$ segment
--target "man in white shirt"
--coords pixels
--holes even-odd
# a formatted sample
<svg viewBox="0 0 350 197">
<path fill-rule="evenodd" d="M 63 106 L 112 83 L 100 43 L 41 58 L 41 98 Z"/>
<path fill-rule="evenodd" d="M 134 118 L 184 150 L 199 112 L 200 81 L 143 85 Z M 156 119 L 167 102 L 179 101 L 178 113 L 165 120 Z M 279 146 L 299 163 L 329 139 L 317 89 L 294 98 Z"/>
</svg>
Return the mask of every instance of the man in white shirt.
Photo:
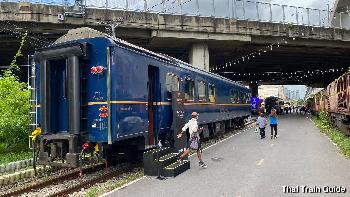
<svg viewBox="0 0 350 197">
<path fill-rule="evenodd" d="M 200 140 L 199 133 L 202 132 L 203 128 L 198 129 L 198 125 L 197 121 L 198 117 L 198 113 L 194 112 L 191 115 L 192 119 L 187 122 L 182 129 L 181 133 L 177 135 L 177 138 L 181 138 L 184 131 L 185 133 L 187 129 L 189 129 L 190 137 L 187 148 L 179 158 L 179 161 L 182 161 L 183 158 L 189 155 L 190 151 L 190 149 L 195 150 L 196 150 L 198 159 L 199 159 L 199 166 L 205 168 L 207 167 L 202 160 L 201 156 L 200 145 L 201 145 Z"/>
</svg>

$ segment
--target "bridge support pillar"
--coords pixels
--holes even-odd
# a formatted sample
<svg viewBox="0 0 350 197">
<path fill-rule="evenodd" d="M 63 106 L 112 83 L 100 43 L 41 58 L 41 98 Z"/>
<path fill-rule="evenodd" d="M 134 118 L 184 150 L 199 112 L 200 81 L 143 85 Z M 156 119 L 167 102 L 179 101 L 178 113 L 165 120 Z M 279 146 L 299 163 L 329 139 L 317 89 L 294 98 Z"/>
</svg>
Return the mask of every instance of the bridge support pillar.
<svg viewBox="0 0 350 197">
<path fill-rule="evenodd" d="M 209 72 L 209 53 L 208 44 L 206 43 L 194 43 L 192 46 L 192 47 L 189 54 L 189 63 L 195 67 Z"/>
<path fill-rule="evenodd" d="M 252 93 L 252 97 L 258 97 L 258 84 L 256 83 L 250 83 L 249 86 L 250 90 L 251 88 Z"/>
</svg>

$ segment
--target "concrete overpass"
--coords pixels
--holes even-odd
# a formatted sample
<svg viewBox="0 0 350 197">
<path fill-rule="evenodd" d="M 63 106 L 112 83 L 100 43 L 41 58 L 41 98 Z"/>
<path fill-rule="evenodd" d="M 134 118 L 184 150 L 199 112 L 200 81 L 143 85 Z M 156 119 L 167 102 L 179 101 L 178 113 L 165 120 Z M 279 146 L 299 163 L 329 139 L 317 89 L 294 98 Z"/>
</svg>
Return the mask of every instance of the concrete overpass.
<svg viewBox="0 0 350 197">
<path fill-rule="evenodd" d="M 332 12 L 332 25 L 341 27 L 344 26 L 349 26 L 350 24 L 350 19 L 349 15 L 350 7 L 350 0 L 336 0 L 334 8 L 334 11 L 336 12 Z"/>
<path fill-rule="evenodd" d="M 167 54 L 188 62 L 205 70 L 220 68 L 212 70 L 234 80 L 243 81 L 253 84 L 304 84 L 318 86 L 325 86 L 348 68 L 350 61 L 350 44 L 350 31 L 346 29 L 288 23 L 284 22 L 241 20 L 233 18 L 222 18 L 181 15 L 175 15 L 163 13 L 87 8 L 77 11 L 71 7 L 23 3 L 8 3 L 2 2 L 0 6 L 0 23 L 1 27 L 0 52 L 0 61 L 3 66 L 8 65 L 19 41 L 17 37 L 24 31 L 30 31 L 30 44 L 26 46 L 26 53 L 33 53 L 35 47 L 40 47 L 48 44 L 66 32 L 70 29 L 83 26 L 88 26 L 111 34 L 111 26 L 119 24 L 115 31 L 116 36 L 151 50 Z M 246 56 L 245 61 L 229 65 L 225 62 L 233 62 Z M 304 76 L 311 71 L 315 71 L 312 75 Z M 273 50 L 268 50 L 272 44 Z M 260 50 L 261 54 L 257 55 Z"/>
</svg>

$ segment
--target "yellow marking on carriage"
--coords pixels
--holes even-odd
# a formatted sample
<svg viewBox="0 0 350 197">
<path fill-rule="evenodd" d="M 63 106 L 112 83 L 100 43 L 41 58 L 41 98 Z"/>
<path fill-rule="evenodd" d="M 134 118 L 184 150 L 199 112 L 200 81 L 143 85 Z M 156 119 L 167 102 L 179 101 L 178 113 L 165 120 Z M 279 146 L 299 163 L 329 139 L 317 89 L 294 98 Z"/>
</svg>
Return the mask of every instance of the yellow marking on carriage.
<svg viewBox="0 0 350 197">
<path fill-rule="evenodd" d="M 88 105 L 98 105 L 107 104 L 106 100 L 105 102 L 88 102 Z"/>
<path fill-rule="evenodd" d="M 111 101 L 111 104 L 146 104 L 149 102 L 145 101 Z"/>
<path fill-rule="evenodd" d="M 172 102 L 154 102 L 153 105 L 172 105 Z"/>
</svg>

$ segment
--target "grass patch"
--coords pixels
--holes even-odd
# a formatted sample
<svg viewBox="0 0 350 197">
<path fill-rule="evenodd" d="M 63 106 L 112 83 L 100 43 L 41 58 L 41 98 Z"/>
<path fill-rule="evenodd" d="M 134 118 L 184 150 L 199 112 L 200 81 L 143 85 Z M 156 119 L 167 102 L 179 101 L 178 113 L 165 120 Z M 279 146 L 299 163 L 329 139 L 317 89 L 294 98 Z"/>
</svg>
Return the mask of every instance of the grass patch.
<svg viewBox="0 0 350 197">
<path fill-rule="evenodd" d="M 27 159 L 30 159 L 32 156 L 32 152 L 26 151 L 22 151 L 24 152 L 8 153 L 1 153 L 0 156 L 0 164 L 4 164 L 9 163 L 15 161 Z"/>
<path fill-rule="evenodd" d="M 128 183 L 140 178 L 144 176 L 144 175 L 143 171 L 137 171 L 139 172 L 132 173 L 122 178 L 115 183 L 111 183 L 111 184 L 104 186 L 106 187 L 101 187 L 95 186 L 88 189 L 86 195 L 88 197 L 95 197 L 104 193 L 106 193 L 122 186 Z"/>
<path fill-rule="evenodd" d="M 340 149 L 342 153 L 343 154 L 348 158 L 350 159 L 350 138 L 342 133 L 342 132 L 332 125 L 327 118 L 326 113 L 321 111 L 318 117 L 314 116 L 312 119 L 317 127 L 319 128 L 321 132 L 327 135 Z"/>
</svg>

